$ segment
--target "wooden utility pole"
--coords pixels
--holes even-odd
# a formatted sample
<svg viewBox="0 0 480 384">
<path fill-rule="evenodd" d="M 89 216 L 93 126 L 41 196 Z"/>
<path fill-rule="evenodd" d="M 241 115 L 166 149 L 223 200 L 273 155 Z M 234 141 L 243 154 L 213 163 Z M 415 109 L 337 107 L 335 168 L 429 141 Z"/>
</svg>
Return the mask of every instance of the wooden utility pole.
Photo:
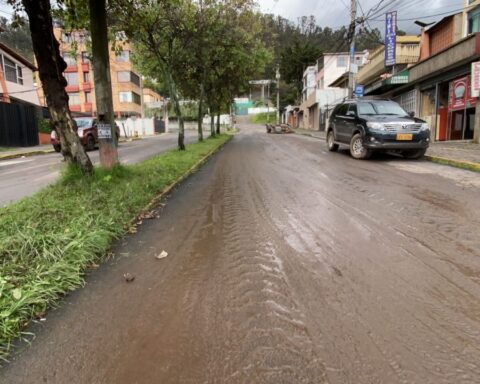
<svg viewBox="0 0 480 384">
<path fill-rule="evenodd" d="M 114 165 L 118 163 L 117 141 L 114 116 L 109 57 L 106 5 L 106 0 L 89 0 L 90 22 L 90 28 L 92 43 L 92 48 L 94 79 L 98 124 L 98 134 L 100 149 L 100 160 L 101 166 L 107 169 L 112 169 Z"/>
<path fill-rule="evenodd" d="M 349 65 L 348 92 L 349 98 L 353 98 L 354 84 L 354 75 L 352 71 L 355 58 L 355 46 L 356 24 L 357 4 L 356 0 L 351 0 L 351 22 L 349 30 L 350 38 L 350 49 L 349 56 L 350 54 Z"/>
</svg>

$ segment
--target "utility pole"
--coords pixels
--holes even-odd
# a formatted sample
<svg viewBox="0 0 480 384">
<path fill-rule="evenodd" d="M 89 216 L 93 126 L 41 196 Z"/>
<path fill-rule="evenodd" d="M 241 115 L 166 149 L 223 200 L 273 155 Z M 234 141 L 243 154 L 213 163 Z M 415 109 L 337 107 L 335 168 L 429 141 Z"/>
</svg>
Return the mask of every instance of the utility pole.
<svg viewBox="0 0 480 384">
<path fill-rule="evenodd" d="M 281 124 L 280 123 L 280 77 L 281 79 L 279 65 L 277 65 L 276 73 L 277 87 L 277 125 Z"/>
<path fill-rule="evenodd" d="M 348 93 L 349 98 L 353 98 L 354 82 L 354 75 L 352 69 L 355 57 L 355 44 L 356 26 L 357 4 L 357 0 L 351 0 L 351 22 L 349 30 L 350 44 L 350 48 L 349 70 Z"/>
</svg>

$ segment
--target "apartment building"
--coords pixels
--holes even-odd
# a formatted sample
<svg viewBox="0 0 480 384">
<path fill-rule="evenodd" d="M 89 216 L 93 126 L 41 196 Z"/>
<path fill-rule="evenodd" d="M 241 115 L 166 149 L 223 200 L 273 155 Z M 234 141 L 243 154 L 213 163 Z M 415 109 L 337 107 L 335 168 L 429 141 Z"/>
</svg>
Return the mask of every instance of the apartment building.
<svg viewBox="0 0 480 384">
<path fill-rule="evenodd" d="M 67 65 L 64 75 L 67 81 L 66 91 L 69 97 L 69 108 L 73 112 L 95 116 L 96 110 L 93 67 L 87 49 L 88 34 L 83 31 L 66 32 L 59 25 L 55 25 L 54 33 L 60 44 L 60 52 Z M 131 60 L 132 45 L 124 42 L 118 42 L 119 47 L 115 50 L 110 49 L 110 68 L 112 87 L 114 114 L 119 119 L 142 115 L 142 79 L 135 69 Z M 40 100 L 44 103 L 43 91 L 39 91 Z"/>
</svg>

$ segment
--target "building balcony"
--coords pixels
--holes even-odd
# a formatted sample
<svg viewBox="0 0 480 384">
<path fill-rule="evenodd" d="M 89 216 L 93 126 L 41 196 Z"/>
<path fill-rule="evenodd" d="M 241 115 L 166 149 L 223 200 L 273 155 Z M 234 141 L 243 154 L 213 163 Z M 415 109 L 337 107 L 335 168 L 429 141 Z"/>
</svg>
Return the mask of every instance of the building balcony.
<svg viewBox="0 0 480 384">
<path fill-rule="evenodd" d="M 77 72 L 78 72 L 78 67 L 75 63 L 75 65 L 68 65 L 65 70 L 64 72 L 68 73 Z"/>
<path fill-rule="evenodd" d="M 75 92 L 79 92 L 79 85 L 67 85 L 65 88 L 66 92 L 69 93 Z"/>
<path fill-rule="evenodd" d="M 88 63 L 83 63 L 81 64 L 82 72 L 89 72 L 90 70 L 90 64 Z"/>
<path fill-rule="evenodd" d="M 82 90 L 85 91 L 90 91 L 92 89 L 92 85 L 89 81 L 88 83 L 82 83 Z"/>
<path fill-rule="evenodd" d="M 357 74 L 356 81 L 359 84 L 369 84 L 373 81 L 378 80 L 380 76 L 386 72 L 385 63 L 385 48 L 382 47 L 373 52 L 370 58 L 370 62 L 362 67 Z M 420 48 L 419 44 L 414 42 L 402 44 L 397 41 L 396 50 L 396 64 L 398 65 L 413 64 L 418 62 L 420 54 Z"/>
<path fill-rule="evenodd" d="M 88 102 L 84 103 L 84 108 L 85 112 L 92 112 L 93 108 L 93 104 L 91 103 L 86 103 Z"/>
<path fill-rule="evenodd" d="M 81 112 L 81 105 L 69 105 L 69 107 L 70 111 L 75 112 Z"/>
</svg>

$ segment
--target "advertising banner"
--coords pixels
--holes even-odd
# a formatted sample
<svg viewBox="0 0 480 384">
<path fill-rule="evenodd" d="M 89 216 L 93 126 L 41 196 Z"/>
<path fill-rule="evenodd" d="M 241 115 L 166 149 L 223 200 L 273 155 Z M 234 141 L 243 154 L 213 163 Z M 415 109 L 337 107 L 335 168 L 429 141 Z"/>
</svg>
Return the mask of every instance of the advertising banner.
<svg viewBox="0 0 480 384">
<path fill-rule="evenodd" d="M 462 110 L 466 108 L 471 108 L 475 107 L 476 103 L 476 98 L 472 97 L 471 90 L 471 83 L 470 76 L 467 76 L 451 81 L 449 85 L 449 97 L 448 110 L 453 111 Z"/>
<path fill-rule="evenodd" d="M 397 19 L 397 13 L 398 12 L 395 11 L 386 13 L 385 38 L 385 66 L 387 67 L 392 66 L 396 64 L 396 41 Z"/>
</svg>

